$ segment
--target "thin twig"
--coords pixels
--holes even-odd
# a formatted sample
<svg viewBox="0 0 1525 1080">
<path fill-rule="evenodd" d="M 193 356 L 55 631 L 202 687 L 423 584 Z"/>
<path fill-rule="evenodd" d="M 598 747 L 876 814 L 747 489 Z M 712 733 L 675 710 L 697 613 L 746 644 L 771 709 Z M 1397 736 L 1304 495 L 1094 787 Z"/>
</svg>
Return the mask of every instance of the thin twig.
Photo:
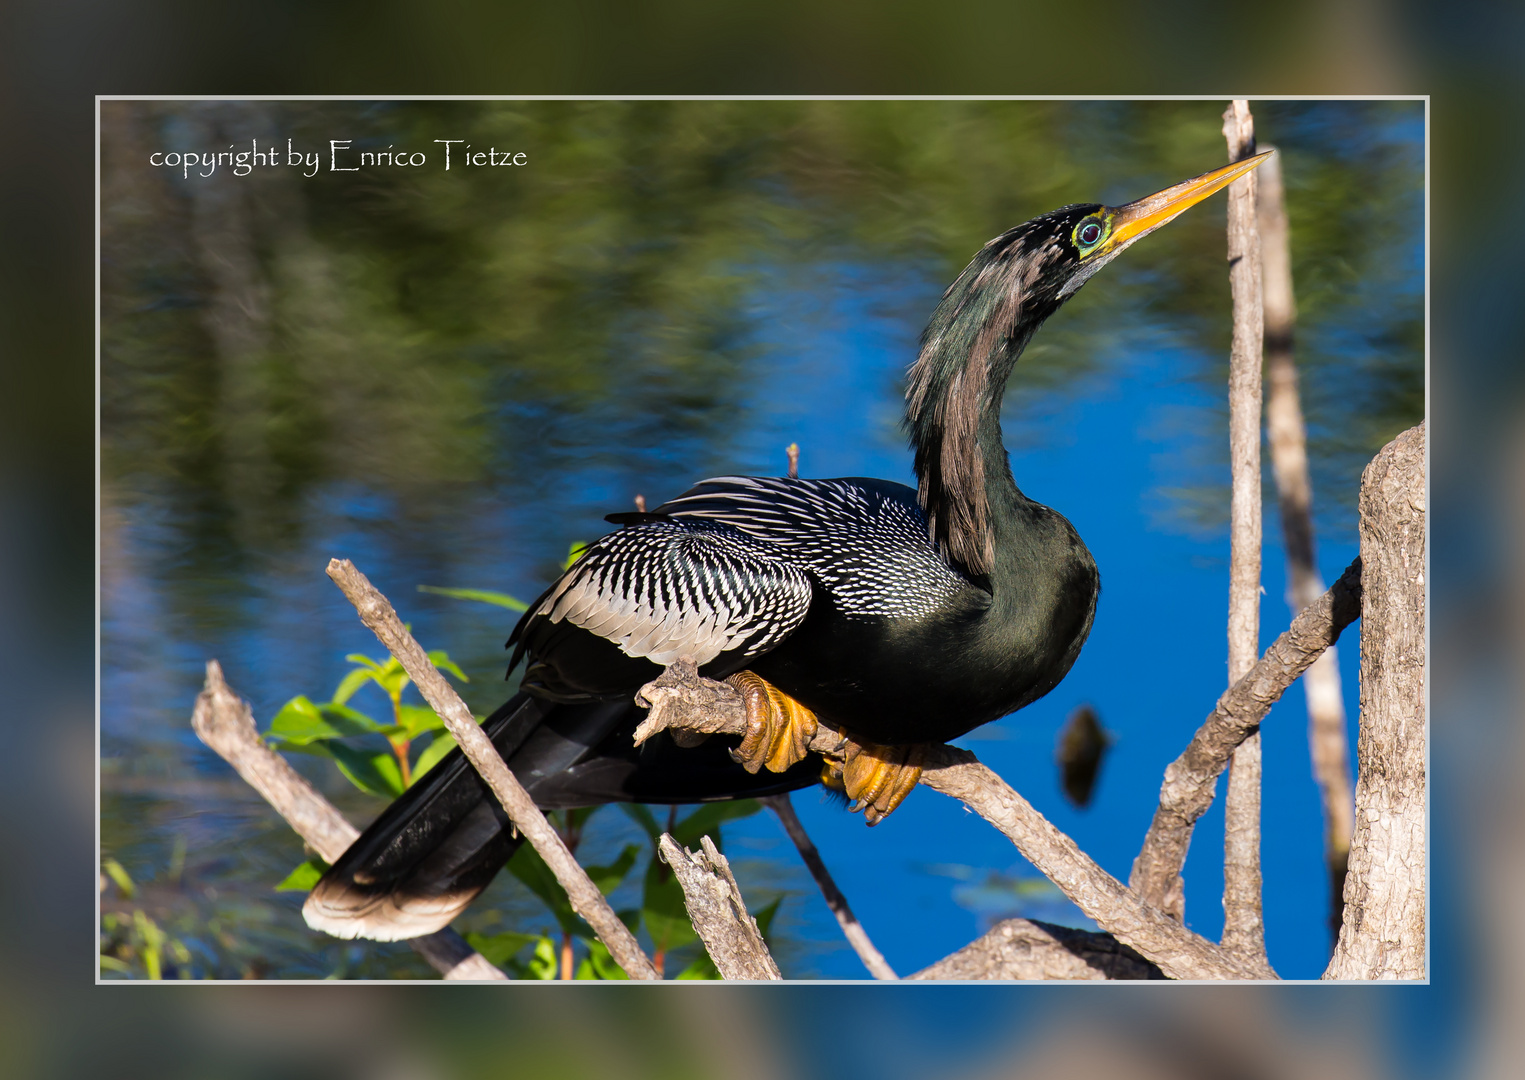
<svg viewBox="0 0 1525 1080">
<path fill-rule="evenodd" d="M 947 746 L 928 747 L 919 783 L 959 799 L 1010 838 L 1027 858 L 1102 928 L 1149 959 L 1173 978 L 1212 979 L 1250 979 L 1275 977 L 1267 966 L 1250 963 L 1193 933 L 1110 876 L 1003 781 L 968 752 Z M 739 693 L 730 686 L 700 677 L 690 658 L 679 658 L 661 677 L 638 691 L 637 702 L 651 705 L 648 717 L 636 732 L 637 743 L 669 727 L 701 732 L 743 734 L 746 714 Z M 822 723 L 810 744 L 810 750 L 828 757 L 839 752 L 840 735 Z"/>
<path fill-rule="evenodd" d="M 1253 171 L 1235 181 L 1228 189 L 1228 255 L 1233 306 L 1233 333 L 1229 375 L 1230 453 L 1232 477 L 1230 585 L 1228 624 L 1228 683 L 1232 685 L 1254 666 L 1257 659 L 1261 565 L 1260 427 L 1262 402 L 1261 376 L 1263 324 L 1260 287 L 1260 254 L 1256 212 L 1257 177 Z M 1222 944 L 1261 964 L 1265 962 L 1260 859 L 1261 752 L 1258 731 L 1235 750 L 1225 799 L 1224 926 Z M 1253 120 L 1246 100 L 1234 100 L 1223 116 L 1230 163 L 1243 160 L 1256 154 Z"/>
<path fill-rule="evenodd" d="M 623 924 L 532 799 L 509 770 L 468 709 L 401 622 L 388 600 L 347 560 L 331 560 L 326 571 L 354 605 L 364 623 L 399 662 L 504 808 L 511 822 L 540 855 L 565 890 L 573 910 L 588 923 L 622 969 L 633 979 L 657 979 L 657 973 L 628 928 Z"/>
<path fill-rule="evenodd" d="M 1300 612 L 1249 673 L 1222 695 L 1183 753 L 1166 769 L 1157 810 L 1131 874 L 1130 884 L 1148 903 L 1169 911 L 1179 911 L 1180 878 L 1194 824 L 1211 805 L 1216 781 L 1235 749 L 1258 727 L 1273 703 L 1361 613 L 1362 563 L 1358 557 L 1320 599 Z"/>
<path fill-rule="evenodd" d="M 1427 843 L 1426 620 L 1426 427 L 1422 423 L 1393 439 L 1363 472 L 1360 499 L 1360 541 L 1364 570 L 1361 648 L 1359 775 L 1355 798 L 1355 828 L 1345 889 L 1345 919 L 1325 979 L 1424 979 L 1426 972 Z"/>
<path fill-rule="evenodd" d="M 898 976 L 872 942 L 863 926 L 854 915 L 845 897 L 839 889 L 794 809 L 789 794 L 760 797 L 760 802 L 775 812 L 797 849 L 847 939 L 865 966 L 877 980 L 896 980 Z"/>
<path fill-rule="evenodd" d="M 205 687 L 196 700 L 191 723 L 196 735 L 236 770 L 322 859 L 333 864 L 359 835 L 359 831 L 281 757 L 260 739 L 250 706 L 228 686 L 216 659 L 207 662 Z M 457 934 L 448 928 L 408 942 L 448 980 L 503 980 L 508 977 L 474 950 Z"/>
<path fill-rule="evenodd" d="M 722 977 L 728 980 L 780 980 L 782 976 L 770 954 L 755 921 L 747 911 L 738 886 L 726 860 L 709 836 L 701 836 L 701 852 L 696 854 L 681 847 L 669 833 L 663 833 L 658 842 L 658 855 L 672 870 L 683 891 L 688 915 Z"/>
<path fill-rule="evenodd" d="M 1312 492 L 1294 352 L 1295 313 L 1289 231 L 1281 169 L 1281 154 L 1272 155 L 1257 171 L 1259 224 L 1261 233 L 1266 364 L 1266 427 L 1288 565 L 1288 602 L 1294 615 L 1314 601 L 1325 589 L 1317 567 L 1311 509 Z M 1313 773 L 1320 789 L 1325 821 L 1325 851 L 1330 883 L 1330 923 L 1333 941 L 1343 920 L 1343 888 L 1354 824 L 1348 741 L 1336 647 L 1329 648 L 1302 676 L 1309 719 L 1309 744 Z"/>
</svg>

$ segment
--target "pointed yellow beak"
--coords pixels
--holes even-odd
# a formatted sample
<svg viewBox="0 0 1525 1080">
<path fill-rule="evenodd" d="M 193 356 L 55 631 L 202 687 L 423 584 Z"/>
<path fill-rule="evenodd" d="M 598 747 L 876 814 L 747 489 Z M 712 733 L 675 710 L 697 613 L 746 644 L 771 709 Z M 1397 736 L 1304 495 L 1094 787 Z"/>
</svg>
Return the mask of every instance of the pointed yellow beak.
<svg viewBox="0 0 1525 1080">
<path fill-rule="evenodd" d="M 1112 232 L 1107 245 L 1107 254 L 1113 254 L 1170 221 L 1187 209 L 1210 196 L 1260 165 L 1275 151 L 1271 150 L 1204 174 L 1134 202 L 1115 209 Z"/>
</svg>

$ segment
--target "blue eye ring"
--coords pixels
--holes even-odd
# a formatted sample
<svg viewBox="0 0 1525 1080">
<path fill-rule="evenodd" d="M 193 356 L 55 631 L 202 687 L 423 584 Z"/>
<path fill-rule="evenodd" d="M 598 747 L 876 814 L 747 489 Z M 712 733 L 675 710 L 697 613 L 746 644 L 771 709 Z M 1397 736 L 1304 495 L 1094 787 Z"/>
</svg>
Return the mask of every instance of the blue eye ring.
<svg viewBox="0 0 1525 1080">
<path fill-rule="evenodd" d="M 1076 238 L 1082 246 L 1088 247 L 1097 243 L 1102 237 L 1104 229 L 1099 222 L 1093 220 L 1083 223 L 1076 231 Z"/>
</svg>

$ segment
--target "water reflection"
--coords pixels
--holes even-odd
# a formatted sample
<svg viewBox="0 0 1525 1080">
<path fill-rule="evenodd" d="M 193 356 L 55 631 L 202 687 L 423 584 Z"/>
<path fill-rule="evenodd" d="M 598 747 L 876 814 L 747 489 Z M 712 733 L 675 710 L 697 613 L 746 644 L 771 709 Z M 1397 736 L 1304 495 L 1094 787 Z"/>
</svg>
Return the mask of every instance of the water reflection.
<svg viewBox="0 0 1525 1080">
<path fill-rule="evenodd" d="M 446 648 L 473 678 L 464 694 L 480 713 L 500 703 L 506 612 L 415 592 L 416 585 L 471 586 L 533 596 L 575 542 L 603 532 L 602 514 L 672 493 L 705 474 L 783 471 L 783 446 L 799 441 L 804 475 L 909 476 L 899 430 L 899 381 L 926 313 L 972 252 L 1010 224 L 1069 201 L 1129 199 L 1205 169 L 1224 156 L 1215 103 L 106 103 L 102 105 L 103 841 L 192 945 L 194 975 L 424 974 L 407 949 L 345 946 L 307 933 L 289 896 L 269 891 L 301 857 L 298 845 L 189 733 L 188 714 L 205 657 L 217 656 L 263 723 L 293 694 L 325 694 L 345 669 L 344 653 L 375 648 L 320 570 L 330 556 L 352 557 L 398 603 L 428 646 Z M 1206 204 L 1117 261 L 1042 332 L 1013 378 L 1005 426 L 1019 484 L 1072 518 L 1096 552 L 1106 585 L 1096 633 L 1074 672 L 1050 698 L 999 727 L 1012 737 L 976 749 L 1113 872 L 1125 875 L 1165 764 L 1209 706 L 1222 680 L 1223 373 L 1228 331 L 1221 205 Z M 1257 128 L 1285 152 L 1305 389 L 1325 576 L 1335 577 L 1352 550 L 1355 478 L 1372 451 L 1422 413 L 1422 104 L 1258 103 Z M 911 971 L 964 944 L 979 929 L 928 862 L 1008 871 L 1011 848 L 924 792 L 874 833 L 805 794 L 795 801 L 856 909 L 898 970 Z M 1279 749 L 1268 721 L 1267 913 L 1273 962 L 1288 976 L 1322 969 L 1318 820 L 1294 694 Z M 727 827 L 761 904 L 782 892 L 780 957 L 790 975 L 861 976 L 791 851 L 760 817 Z M 524 167 L 370 168 L 344 174 L 279 166 L 205 177 L 148 166 L 153 151 L 251 145 L 425 150 L 441 139 L 527 153 Z M 1064 804 L 1051 763 L 1054 731 L 1079 700 L 1097 700 L 1120 740 L 1085 819 Z M 1207 934 L 1218 921 L 1210 821 L 1189 867 L 1189 919 Z M 506 879 L 482 903 L 484 925 L 546 922 L 532 898 Z M 1186 661 L 1138 657 L 1139 638 L 1164 616 L 1188 623 Z M 297 762 L 357 822 L 380 809 L 316 762 Z M 632 839 L 625 817 L 604 812 L 589 831 L 587 858 L 598 861 Z M 1280 552 L 1267 552 L 1266 592 L 1280 595 Z M 1278 632 L 1281 608 L 1266 604 L 1266 634 Z"/>
</svg>

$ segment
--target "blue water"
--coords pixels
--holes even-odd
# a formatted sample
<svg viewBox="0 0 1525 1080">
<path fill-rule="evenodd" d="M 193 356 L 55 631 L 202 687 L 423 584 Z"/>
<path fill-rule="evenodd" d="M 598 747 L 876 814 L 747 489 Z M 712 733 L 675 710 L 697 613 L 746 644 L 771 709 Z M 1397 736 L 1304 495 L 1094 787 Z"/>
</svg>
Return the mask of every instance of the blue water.
<svg viewBox="0 0 1525 1080">
<path fill-rule="evenodd" d="M 555 573 L 571 544 L 603 534 L 603 514 L 629 508 L 638 492 L 652 505 L 707 475 L 784 472 L 786 444 L 800 443 L 802 476 L 877 476 L 915 484 L 899 426 L 901 379 L 921 326 L 945 283 L 943 268 L 910 260 L 867 263 L 859 250 L 825 244 L 826 257 L 731 266 L 746 292 L 705 386 L 663 382 L 638 360 L 596 374 L 613 383 L 601 393 L 541 392 L 507 360 L 489 356 L 483 411 L 496 455 L 482 481 L 400 496 L 396 478 L 343 475 L 302 492 L 294 541 L 258 543 L 248 522 L 228 525 L 243 542 L 222 548 L 189 528 L 185 504 L 153 478 L 107 483 L 103 521 L 101 737 L 107 806 L 103 846 L 140 877 L 162 870 L 182 841 L 203 918 L 229 895 L 240 895 L 275 975 L 312 976 L 331 970 L 340 948 L 301 925 L 298 897 L 269 891 L 302 856 L 299 843 L 229 779 L 228 768 L 194 739 L 187 722 L 206 658 L 216 657 L 263 725 L 295 693 L 325 698 L 349 667 L 345 654 L 381 650 L 322 572 L 329 557 L 349 557 L 390 597 L 426 647 L 446 649 L 473 678 L 462 692 L 477 713 L 491 711 L 513 689 L 502 681 L 510 612 L 416 592 L 420 584 L 498 589 L 529 600 Z M 1164 768 L 1184 747 L 1226 685 L 1226 429 L 1220 356 L 1202 343 L 1226 338 L 1227 285 L 1210 313 L 1152 306 L 1166 274 L 1146 241 L 1101 274 L 1040 333 L 1009 386 L 1004 421 L 1013 474 L 1024 492 L 1067 515 L 1092 549 L 1103 578 L 1095 629 L 1072 672 L 1046 699 L 960 739 L 1111 873 L 1125 880 L 1151 816 Z M 898 972 L 908 974 L 965 945 L 997 919 L 1015 914 L 1089 926 L 996 831 L 952 801 L 922 788 L 875 830 L 810 789 L 793 796 L 800 815 L 866 929 Z M 1271 963 L 1286 978 L 1317 978 L 1330 950 L 1320 802 L 1308 756 L 1305 703 L 1295 685 L 1263 725 L 1265 930 Z M 1342 399 L 1380 349 L 1388 323 L 1412 313 L 1423 285 L 1418 188 L 1382 225 L 1394 232 L 1378 279 L 1342 284 L 1327 271 L 1320 316 L 1304 328 L 1304 394 L 1330 426 L 1357 408 Z M 725 826 L 725 845 L 754 909 L 783 893 L 774 946 L 787 976 L 853 980 L 866 976 L 775 821 L 762 814 Z M 1089 808 L 1077 811 L 1061 795 L 1053 746 L 1066 716 L 1088 702 L 1114 738 Z M 1332 582 L 1357 552 L 1351 463 L 1314 459 L 1321 573 Z M 1221 932 L 1222 814 L 1217 805 L 1198 825 L 1186 871 L 1188 925 L 1211 939 Z M 1285 105 L 1279 139 L 1313 161 L 1334 162 L 1359 148 L 1327 109 Z M 1265 514 L 1261 647 L 1287 626 L 1284 556 L 1272 497 Z M 539 905 L 505 875 L 461 925 L 485 927 L 488 910 L 519 929 L 549 925 Z M 600 862 L 639 835 L 623 814 L 607 809 L 594 818 L 582 856 Z M 321 761 L 296 763 L 358 823 L 379 812 L 380 802 L 354 793 Z M 1340 664 L 1353 747 L 1359 623 L 1341 641 Z M 1418 151 L 1423 131 L 1405 118 L 1360 144 Z M 612 340 L 649 341 L 661 328 L 632 326 Z M 1100 125 L 1092 153 L 1119 155 Z"/>
</svg>

